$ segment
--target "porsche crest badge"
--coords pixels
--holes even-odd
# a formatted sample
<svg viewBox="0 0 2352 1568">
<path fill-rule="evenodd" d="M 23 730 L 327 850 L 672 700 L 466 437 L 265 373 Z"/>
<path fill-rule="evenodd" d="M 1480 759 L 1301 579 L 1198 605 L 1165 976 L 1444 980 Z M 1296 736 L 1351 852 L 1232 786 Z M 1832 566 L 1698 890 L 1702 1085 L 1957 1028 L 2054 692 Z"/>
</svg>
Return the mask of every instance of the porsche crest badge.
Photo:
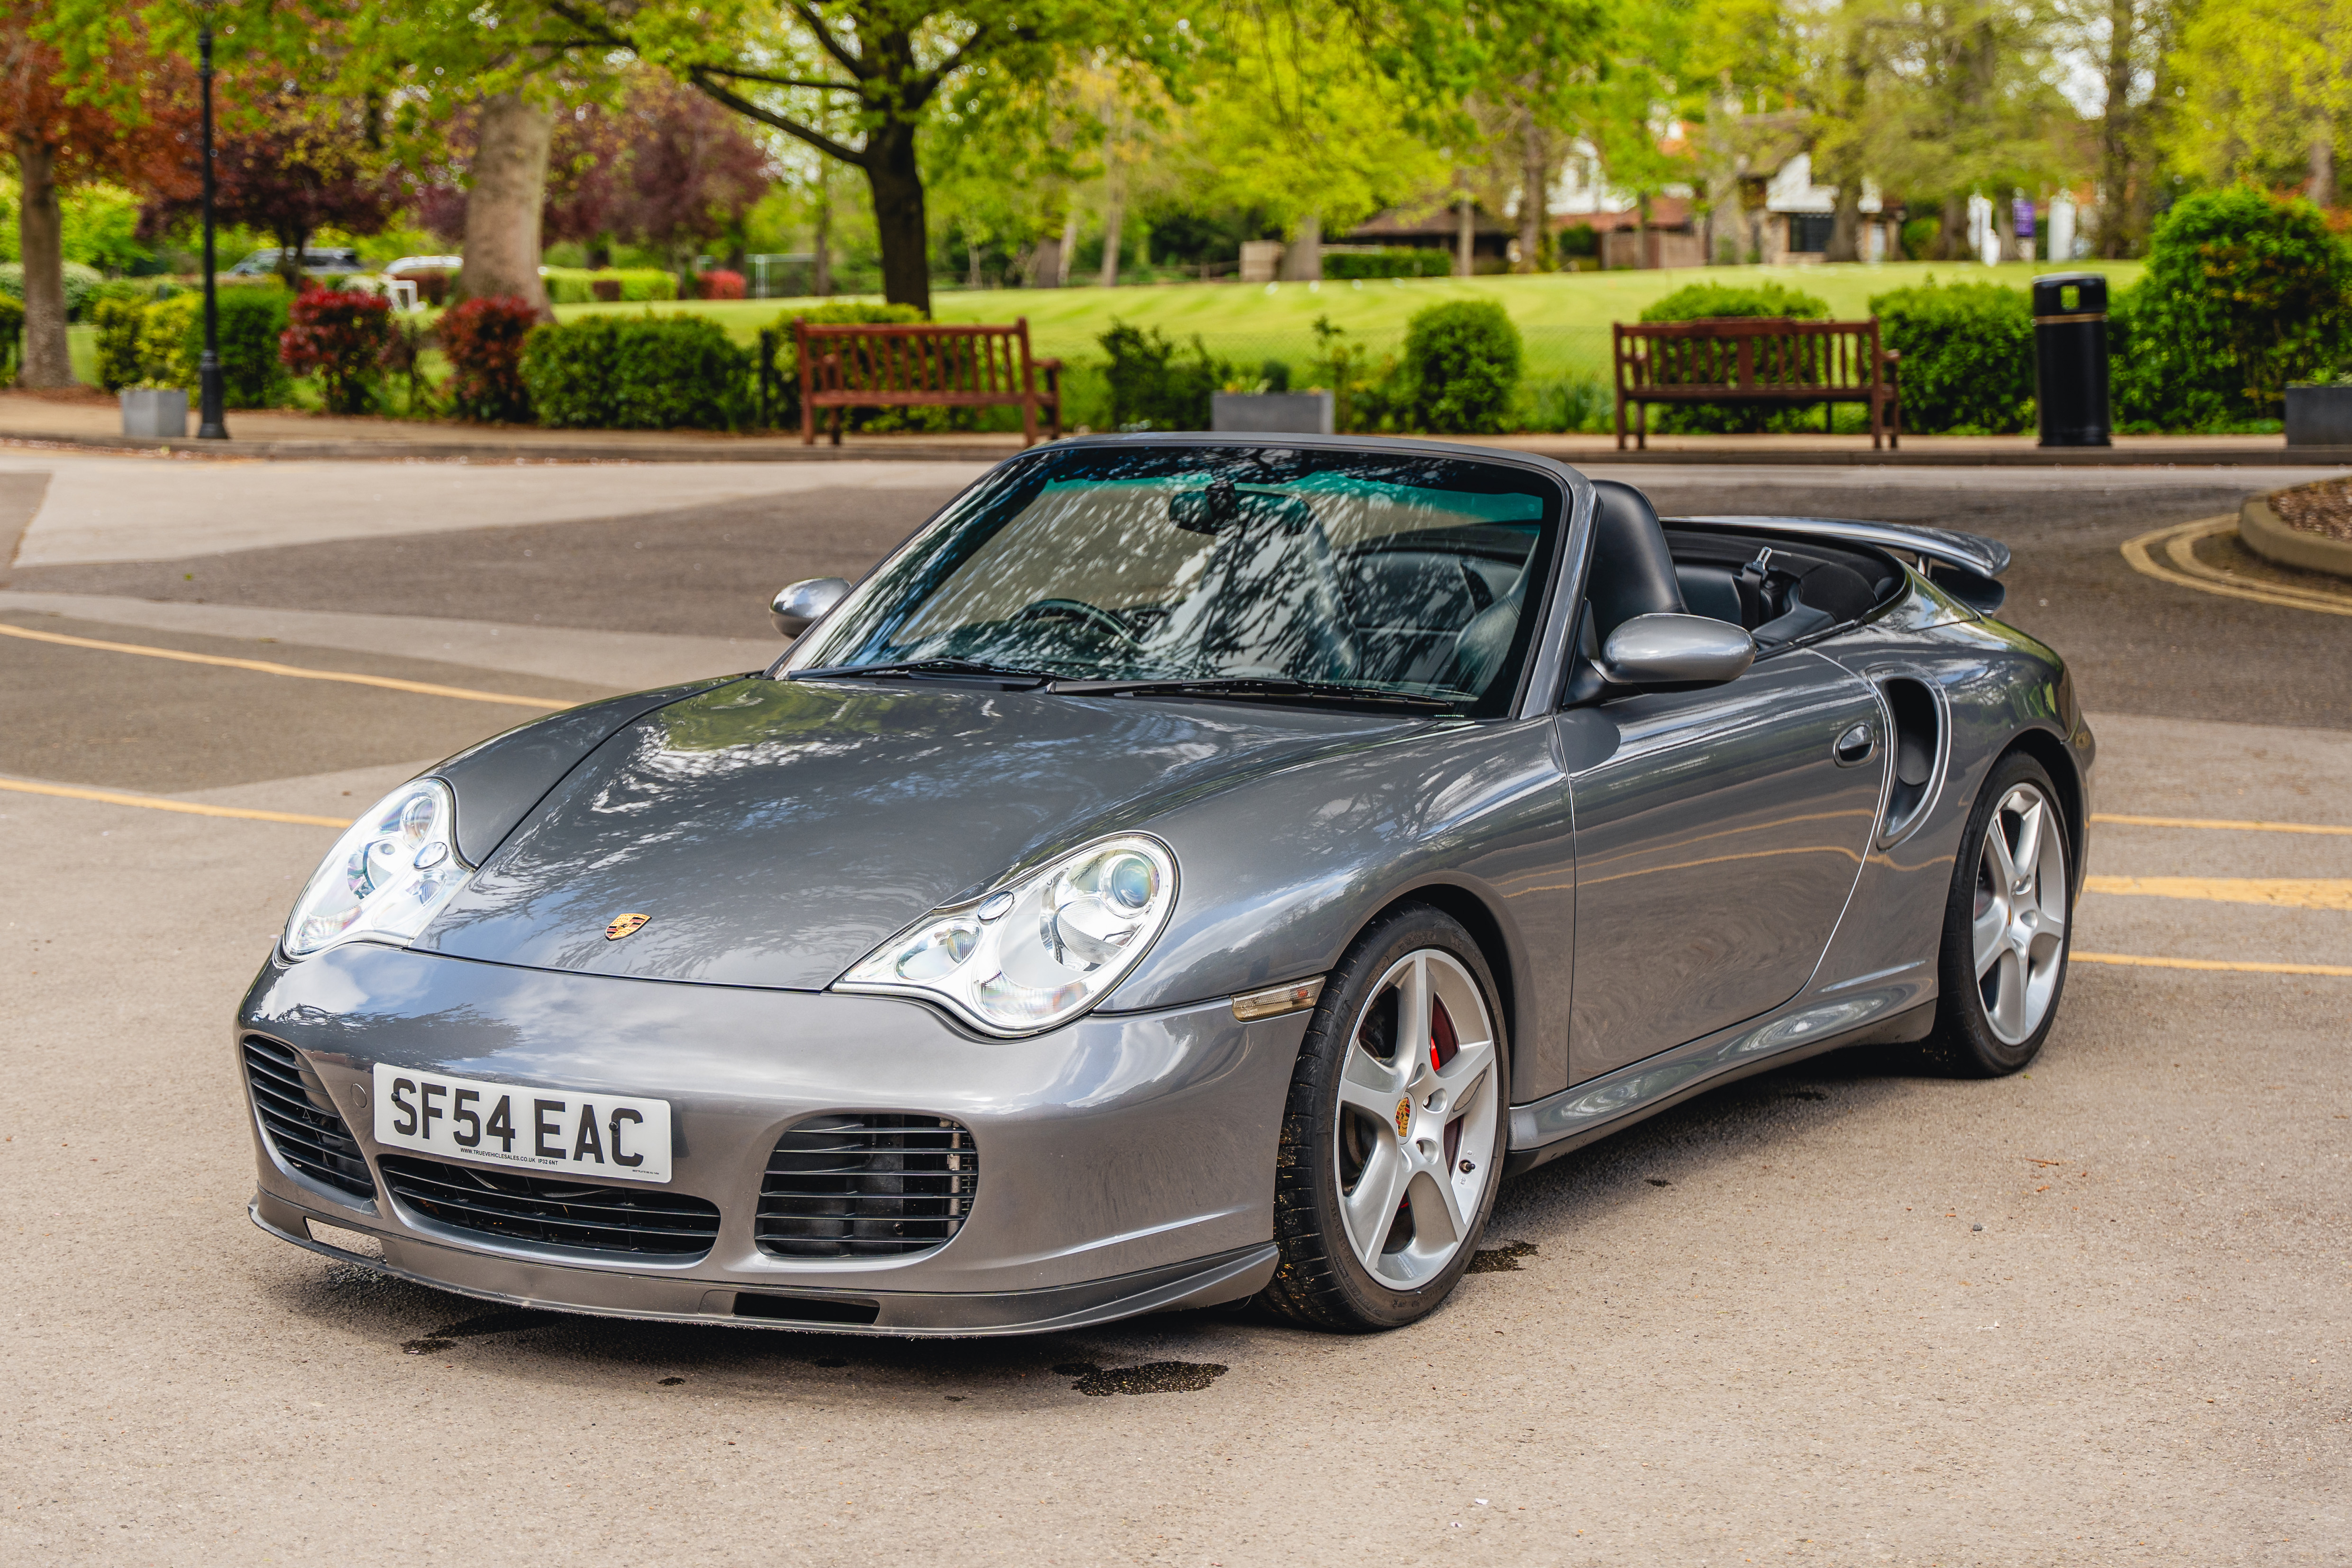
<svg viewBox="0 0 2352 1568">
<path fill-rule="evenodd" d="M 1409 1096 L 1399 1100 L 1396 1107 L 1394 1120 L 1398 1136 L 1402 1140 L 1408 1136 L 1411 1115 L 1412 1102 Z"/>
<path fill-rule="evenodd" d="M 648 914 L 632 912 L 617 916 L 604 929 L 604 937 L 608 942 L 618 941 L 631 935 L 647 924 L 652 917 Z"/>
</svg>

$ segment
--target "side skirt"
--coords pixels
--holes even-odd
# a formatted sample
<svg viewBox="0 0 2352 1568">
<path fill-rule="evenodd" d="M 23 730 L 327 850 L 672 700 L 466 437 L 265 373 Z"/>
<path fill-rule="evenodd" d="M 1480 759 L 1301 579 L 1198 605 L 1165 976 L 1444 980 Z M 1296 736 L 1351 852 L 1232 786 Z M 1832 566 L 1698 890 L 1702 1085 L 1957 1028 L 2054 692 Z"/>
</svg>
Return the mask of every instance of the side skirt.
<svg viewBox="0 0 2352 1568">
<path fill-rule="evenodd" d="M 1504 1167 L 1507 1177 L 1528 1171 L 1702 1092 L 1834 1049 L 1871 1044 L 1908 1043 L 1927 1038 L 1935 1025 L 1936 1001 L 1914 1001 L 1922 986 L 1906 983 L 1831 1000 L 1820 998 L 1789 1012 L 1675 1048 L 1510 1111 L 1511 1150 Z"/>
</svg>

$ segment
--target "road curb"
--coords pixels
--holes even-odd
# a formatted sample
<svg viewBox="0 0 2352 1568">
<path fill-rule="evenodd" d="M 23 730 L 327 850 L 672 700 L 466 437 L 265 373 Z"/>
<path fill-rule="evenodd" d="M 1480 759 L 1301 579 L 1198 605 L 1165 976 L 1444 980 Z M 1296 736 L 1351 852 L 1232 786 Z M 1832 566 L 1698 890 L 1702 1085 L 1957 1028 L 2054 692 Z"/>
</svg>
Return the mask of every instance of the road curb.
<svg viewBox="0 0 2352 1568">
<path fill-rule="evenodd" d="M 1013 455 L 1016 447 L 942 442 L 885 447 L 804 447 L 796 442 L 667 442 L 624 443 L 416 440 L 390 441 L 233 440 L 223 442 L 60 433 L 0 432 L 0 447 L 66 448 L 99 454 L 163 456 L 212 460 L 468 461 L 501 463 L 602 463 L 921 461 L 994 463 Z"/>
<path fill-rule="evenodd" d="M 2249 499 L 2242 504 L 2239 527 L 2241 541 L 2253 552 L 2278 564 L 2352 579 L 2352 543 L 2290 527 L 2278 518 L 2267 496 Z"/>
<path fill-rule="evenodd" d="M 495 437 L 373 440 L 285 439 L 199 442 L 193 439 L 34 431 L 0 431 L 0 447 L 222 460 L 416 461 L 530 464 L 906 461 L 998 463 L 1021 449 L 1010 445 L 948 440 L 804 446 L 793 437 L 725 437 L 694 439 L 517 441 Z M 1831 447 L 1617 450 L 1563 440 L 1515 442 L 1503 448 L 1585 467 L 2093 468 L 2251 467 L 2352 468 L 2352 447 L 2104 447 L 1874 451 Z"/>
</svg>

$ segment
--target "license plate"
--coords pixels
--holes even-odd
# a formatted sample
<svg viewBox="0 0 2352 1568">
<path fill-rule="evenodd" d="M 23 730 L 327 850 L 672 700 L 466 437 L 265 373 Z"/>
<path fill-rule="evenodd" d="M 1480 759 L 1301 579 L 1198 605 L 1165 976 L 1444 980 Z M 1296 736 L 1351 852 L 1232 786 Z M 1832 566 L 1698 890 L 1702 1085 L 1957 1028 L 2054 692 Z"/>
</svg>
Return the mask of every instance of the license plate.
<svg viewBox="0 0 2352 1568">
<path fill-rule="evenodd" d="M 667 1183 L 671 1178 L 670 1105 L 664 1100 L 478 1081 L 377 1064 L 373 1068 L 373 1132 L 378 1144 L 458 1160 L 526 1168 L 582 1180 Z"/>
</svg>

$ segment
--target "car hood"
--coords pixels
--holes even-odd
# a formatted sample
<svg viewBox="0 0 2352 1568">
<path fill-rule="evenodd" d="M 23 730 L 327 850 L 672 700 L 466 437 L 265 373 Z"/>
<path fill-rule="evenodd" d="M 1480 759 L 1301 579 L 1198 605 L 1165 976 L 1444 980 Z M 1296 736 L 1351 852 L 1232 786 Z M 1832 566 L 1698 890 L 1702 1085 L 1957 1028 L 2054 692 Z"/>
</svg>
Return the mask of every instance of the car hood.
<svg viewBox="0 0 2352 1568">
<path fill-rule="evenodd" d="M 1076 697 L 960 685 L 753 680 L 730 683 L 655 711 L 613 735 L 558 784 L 414 945 L 444 954 L 545 969 L 748 986 L 820 990 L 882 942 L 937 907 L 980 894 L 1013 868 L 1106 832 L 1149 826 L 1153 812 L 1314 755 L 1366 745 L 1426 721 L 1233 703 Z M 624 913 L 651 917 L 633 934 L 607 941 L 606 925 Z"/>
</svg>

